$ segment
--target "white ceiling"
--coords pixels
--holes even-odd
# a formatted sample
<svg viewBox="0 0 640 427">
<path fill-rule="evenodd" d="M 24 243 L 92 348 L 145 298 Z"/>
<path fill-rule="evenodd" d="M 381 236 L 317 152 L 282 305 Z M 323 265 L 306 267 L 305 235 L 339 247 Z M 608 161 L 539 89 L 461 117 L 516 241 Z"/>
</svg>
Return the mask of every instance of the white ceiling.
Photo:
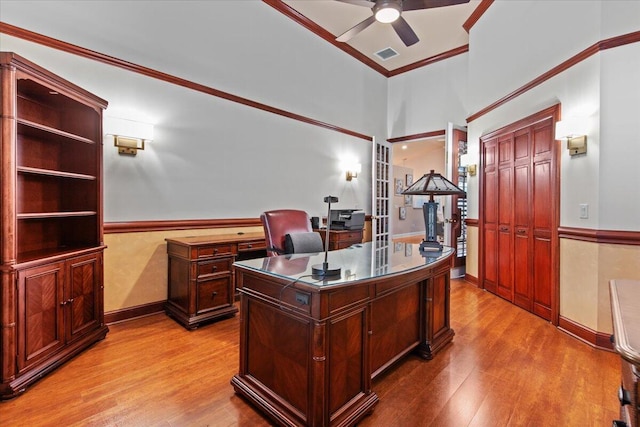
<svg viewBox="0 0 640 427">
<path fill-rule="evenodd" d="M 401 14 L 421 41 L 407 48 L 390 25 L 376 22 L 371 25 L 347 42 L 350 46 L 388 71 L 394 70 L 446 52 L 468 44 L 468 34 L 462 26 L 480 4 L 480 0 L 472 0 L 468 3 L 431 9 L 407 11 Z M 371 16 L 372 12 L 369 8 L 332 0 L 283 0 L 283 2 L 336 37 Z M 376 56 L 375 53 L 390 47 L 400 54 L 385 61 Z"/>
</svg>

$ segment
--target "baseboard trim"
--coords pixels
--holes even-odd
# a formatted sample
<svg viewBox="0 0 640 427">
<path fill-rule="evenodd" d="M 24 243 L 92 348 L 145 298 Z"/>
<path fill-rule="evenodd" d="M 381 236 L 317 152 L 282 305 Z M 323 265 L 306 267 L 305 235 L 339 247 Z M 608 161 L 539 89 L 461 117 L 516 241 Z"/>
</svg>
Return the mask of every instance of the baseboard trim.
<svg viewBox="0 0 640 427">
<path fill-rule="evenodd" d="M 117 323 L 151 315 L 163 312 L 165 301 L 159 301 L 155 302 L 116 310 L 105 313 L 104 317 L 106 325 Z"/>
<path fill-rule="evenodd" d="M 613 346 L 609 338 L 611 334 L 595 331 L 568 318 L 560 316 L 559 320 L 558 329 L 596 348 L 606 350 L 613 351 Z"/>
<path fill-rule="evenodd" d="M 467 273 L 465 273 L 464 280 L 475 285 L 476 286 L 478 286 L 478 278 Z"/>
</svg>

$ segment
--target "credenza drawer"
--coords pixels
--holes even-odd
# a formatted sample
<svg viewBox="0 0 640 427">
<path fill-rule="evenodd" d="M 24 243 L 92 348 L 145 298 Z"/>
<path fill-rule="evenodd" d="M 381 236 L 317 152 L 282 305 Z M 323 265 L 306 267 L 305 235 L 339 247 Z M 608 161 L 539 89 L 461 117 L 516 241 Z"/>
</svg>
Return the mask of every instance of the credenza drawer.
<svg viewBox="0 0 640 427">
<path fill-rule="evenodd" d="M 229 289 L 230 289 L 230 277 L 221 277 L 208 280 L 200 281 L 197 283 L 196 304 L 197 307 L 196 314 L 201 314 L 208 311 L 217 309 L 221 307 L 230 305 Z"/>
<path fill-rule="evenodd" d="M 258 240 L 249 242 L 241 243 L 238 244 L 238 252 L 245 252 L 261 250 L 266 250 L 266 242 L 263 238 L 263 240 Z"/>
<path fill-rule="evenodd" d="M 197 247 L 197 258 L 213 257 L 220 256 L 228 256 L 234 254 L 234 245 L 230 244 L 215 244 L 211 245 L 206 245 Z"/>
<path fill-rule="evenodd" d="M 621 415 L 626 415 L 626 420 L 630 427 L 636 427 L 640 425 L 639 410 L 638 406 L 640 405 L 640 380 L 639 378 L 640 372 L 638 372 L 635 366 L 623 360 L 621 365 L 622 377 L 622 381 L 621 388 L 619 392 L 619 397 L 621 405 Z M 623 402 L 623 399 L 629 402 L 630 403 Z"/>
<path fill-rule="evenodd" d="M 334 241 L 341 242 L 345 242 L 361 243 L 362 237 L 362 231 L 356 231 L 354 232 L 344 232 L 332 234 L 331 237 Z"/>
<path fill-rule="evenodd" d="M 233 258 L 229 257 L 230 258 L 216 259 L 208 261 L 201 261 L 197 263 L 197 278 L 200 279 L 204 277 L 216 274 L 230 273 L 232 266 Z"/>
</svg>

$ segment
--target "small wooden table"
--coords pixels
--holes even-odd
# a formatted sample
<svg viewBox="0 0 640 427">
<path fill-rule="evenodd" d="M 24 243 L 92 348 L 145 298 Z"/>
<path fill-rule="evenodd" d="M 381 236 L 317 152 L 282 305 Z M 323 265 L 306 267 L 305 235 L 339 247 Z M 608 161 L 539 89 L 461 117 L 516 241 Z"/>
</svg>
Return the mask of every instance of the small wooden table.
<svg viewBox="0 0 640 427">
<path fill-rule="evenodd" d="M 422 257 L 416 244 L 411 252 L 391 253 L 389 248 L 377 250 L 369 242 L 328 253 L 329 265 L 342 267 L 341 276 L 331 279 L 312 277 L 312 266 L 323 262 L 324 254 L 296 254 L 235 262 L 236 286 L 241 296 L 239 373 L 230 380 L 234 389 L 281 426 L 352 426 L 369 413 L 378 402 L 378 396 L 371 389 L 371 380 L 413 350 L 426 360 L 452 340 L 454 333 L 449 324 L 450 267 L 454 250 L 450 248 Z"/>
</svg>

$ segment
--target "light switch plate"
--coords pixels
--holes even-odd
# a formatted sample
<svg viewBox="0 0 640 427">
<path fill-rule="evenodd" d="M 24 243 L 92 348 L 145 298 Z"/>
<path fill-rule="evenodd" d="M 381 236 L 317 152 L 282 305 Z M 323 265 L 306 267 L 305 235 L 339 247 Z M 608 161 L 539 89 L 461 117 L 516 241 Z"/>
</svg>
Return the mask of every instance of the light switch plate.
<svg viewBox="0 0 640 427">
<path fill-rule="evenodd" d="M 588 219 L 589 217 L 589 205 L 587 204 L 581 204 L 579 205 L 580 209 L 580 219 Z"/>
</svg>

